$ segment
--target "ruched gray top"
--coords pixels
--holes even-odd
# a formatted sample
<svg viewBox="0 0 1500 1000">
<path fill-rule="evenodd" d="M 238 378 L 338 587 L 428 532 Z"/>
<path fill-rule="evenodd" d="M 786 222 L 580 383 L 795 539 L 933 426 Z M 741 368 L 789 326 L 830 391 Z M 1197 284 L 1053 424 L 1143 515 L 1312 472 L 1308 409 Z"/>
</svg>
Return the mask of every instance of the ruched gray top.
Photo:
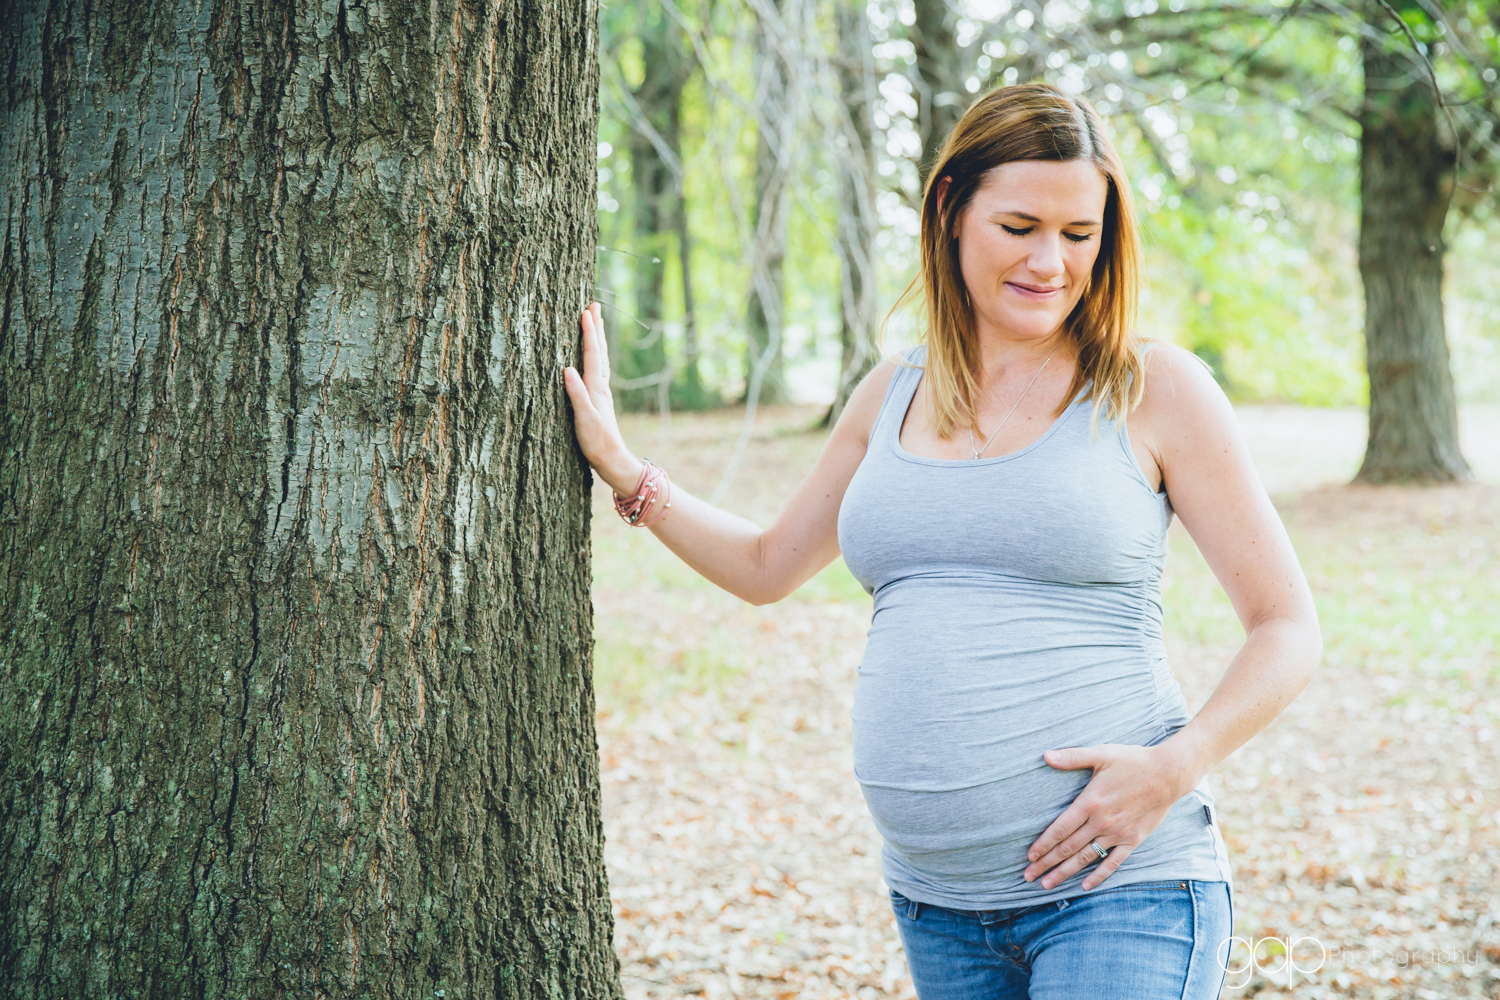
<svg viewBox="0 0 1500 1000">
<path fill-rule="evenodd" d="M 1011 454 L 972 461 L 911 456 L 900 445 L 899 432 L 923 369 L 898 366 L 840 510 L 837 530 L 844 561 L 875 602 L 853 704 L 854 770 L 884 844 L 881 867 L 887 884 L 910 899 L 961 909 L 1005 909 L 1076 896 L 1091 866 L 1050 890 L 1022 878 L 1028 848 L 1089 782 L 1091 770 L 1057 771 L 1043 760 L 1045 750 L 1111 743 L 1155 745 L 1188 722 L 1187 705 L 1164 655 L 1160 585 L 1172 512 L 1166 495 L 1145 480 L 1123 425 L 1101 414 L 1096 436 L 1091 427 L 1091 400 L 1081 396 L 1033 444 Z M 1099 888 L 1170 879 L 1232 880 L 1225 844 L 1211 818 L 1212 796 L 1206 780 L 1172 807 L 1160 825 Z M 926 353 L 920 344 L 903 355 L 919 365 Z"/>
</svg>

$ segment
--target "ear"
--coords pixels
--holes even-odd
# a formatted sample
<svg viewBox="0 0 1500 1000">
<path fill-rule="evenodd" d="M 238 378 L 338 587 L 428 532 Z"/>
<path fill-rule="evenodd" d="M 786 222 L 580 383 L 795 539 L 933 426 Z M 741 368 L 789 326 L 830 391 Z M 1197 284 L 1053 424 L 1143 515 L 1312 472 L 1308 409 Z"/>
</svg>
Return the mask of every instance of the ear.
<svg viewBox="0 0 1500 1000">
<path fill-rule="evenodd" d="M 951 175 L 944 175 L 938 180 L 935 191 L 937 211 L 940 219 L 944 219 L 944 207 L 946 198 L 952 179 Z M 959 219 L 953 220 L 952 235 L 954 239 L 958 238 Z"/>
</svg>

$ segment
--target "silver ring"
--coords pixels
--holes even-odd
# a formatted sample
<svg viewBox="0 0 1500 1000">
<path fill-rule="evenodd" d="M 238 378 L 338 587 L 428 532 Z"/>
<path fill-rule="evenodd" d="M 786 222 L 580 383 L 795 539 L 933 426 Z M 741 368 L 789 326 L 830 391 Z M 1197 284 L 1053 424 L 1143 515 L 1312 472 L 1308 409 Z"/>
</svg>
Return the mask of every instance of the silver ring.
<svg viewBox="0 0 1500 1000">
<path fill-rule="evenodd" d="M 1095 852 L 1100 860 L 1102 860 L 1107 857 L 1108 851 L 1100 846 L 1097 841 L 1093 841 L 1089 845 Z"/>
</svg>

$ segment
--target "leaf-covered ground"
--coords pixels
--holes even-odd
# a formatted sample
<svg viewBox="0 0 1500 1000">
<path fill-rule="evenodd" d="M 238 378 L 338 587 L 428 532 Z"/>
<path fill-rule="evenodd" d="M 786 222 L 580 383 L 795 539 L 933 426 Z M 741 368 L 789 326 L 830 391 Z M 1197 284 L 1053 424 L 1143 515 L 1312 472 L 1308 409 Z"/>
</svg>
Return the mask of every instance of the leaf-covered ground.
<svg viewBox="0 0 1500 1000">
<path fill-rule="evenodd" d="M 1315 591 L 1325 636 L 1325 660 L 1312 684 L 1275 723 L 1223 763 L 1212 777 L 1236 878 L 1235 934 L 1259 945 L 1253 963 L 1242 946 L 1230 957 L 1225 996 L 1405 998 L 1500 997 L 1500 487 L 1500 424 L 1494 409 L 1467 411 L 1465 447 L 1483 482 L 1463 487 L 1382 489 L 1337 486 L 1357 469 L 1364 427 L 1359 413 L 1251 406 L 1241 420 Z M 646 532 L 620 525 L 601 485 L 595 495 L 596 668 L 608 862 L 624 981 L 629 997 L 909 997 L 913 994 L 879 872 L 879 842 L 851 772 L 848 711 L 871 603 L 839 561 L 777 606 L 753 608 L 705 583 Z M 1164 594 L 1171 661 L 1192 707 L 1203 704 L 1244 634 L 1187 533 L 1175 526 Z M 801 432 L 814 410 L 764 410 L 723 505 L 765 526 L 817 455 L 824 435 Z M 739 427 L 734 414 L 624 420 L 628 440 L 701 497 L 718 484 Z M 1290 982 L 1282 947 L 1297 940 Z"/>
</svg>

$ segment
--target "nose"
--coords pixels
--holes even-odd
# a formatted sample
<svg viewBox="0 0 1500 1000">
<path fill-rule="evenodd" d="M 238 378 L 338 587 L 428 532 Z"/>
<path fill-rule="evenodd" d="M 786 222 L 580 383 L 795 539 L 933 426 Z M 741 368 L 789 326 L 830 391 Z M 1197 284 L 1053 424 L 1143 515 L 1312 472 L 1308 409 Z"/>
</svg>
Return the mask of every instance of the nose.
<svg viewBox="0 0 1500 1000">
<path fill-rule="evenodd" d="M 1028 261 L 1029 268 L 1040 280 L 1049 281 L 1064 273 L 1065 268 L 1062 255 L 1061 234 L 1038 234 L 1032 246 Z"/>
</svg>

